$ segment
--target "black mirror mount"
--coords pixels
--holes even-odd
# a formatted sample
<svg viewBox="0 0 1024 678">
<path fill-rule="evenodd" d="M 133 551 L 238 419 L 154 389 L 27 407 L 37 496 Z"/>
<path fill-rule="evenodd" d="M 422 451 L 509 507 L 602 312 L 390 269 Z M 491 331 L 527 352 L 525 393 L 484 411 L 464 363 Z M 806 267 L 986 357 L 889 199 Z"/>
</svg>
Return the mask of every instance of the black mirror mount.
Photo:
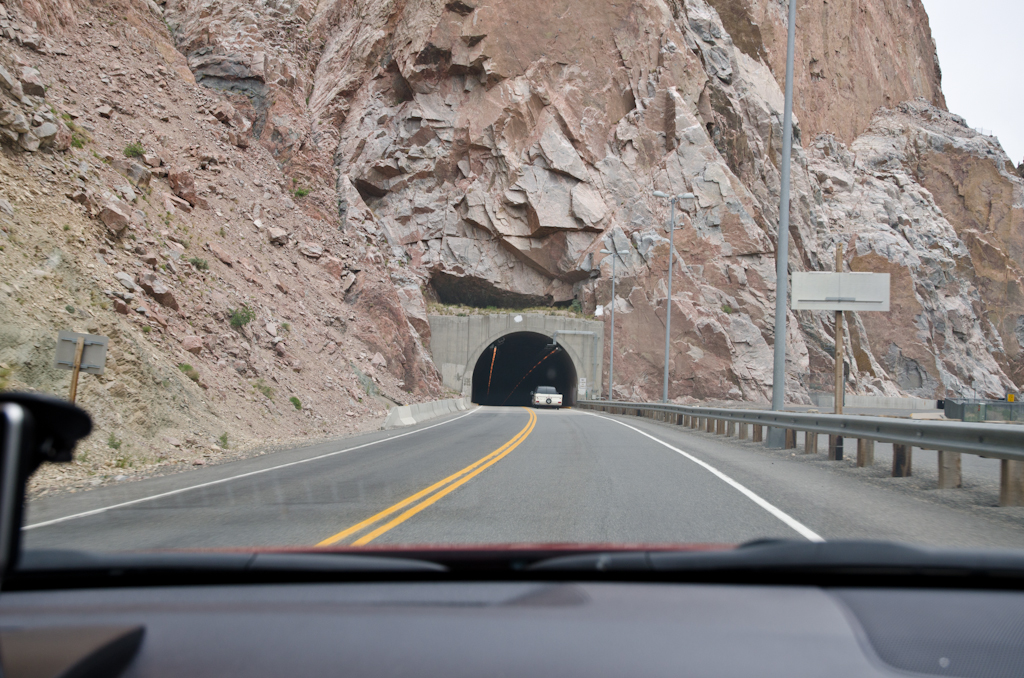
<svg viewBox="0 0 1024 678">
<path fill-rule="evenodd" d="M 92 421 L 85 411 L 67 402 L 43 395 L 22 393 L 0 393 L 0 578 L 16 567 L 19 558 L 25 494 L 28 479 L 42 463 L 46 461 L 64 463 L 72 461 L 74 445 L 92 431 Z"/>
</svg>

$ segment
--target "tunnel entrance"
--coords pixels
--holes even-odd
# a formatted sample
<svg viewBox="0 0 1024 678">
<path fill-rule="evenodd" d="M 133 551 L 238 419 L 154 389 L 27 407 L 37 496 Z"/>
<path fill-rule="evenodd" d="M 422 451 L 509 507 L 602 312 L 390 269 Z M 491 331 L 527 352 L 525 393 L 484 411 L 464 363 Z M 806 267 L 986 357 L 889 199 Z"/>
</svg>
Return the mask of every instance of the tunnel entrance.
<svg viewBox="0 0 1024 678">
<path fill-rule="evenodd" d="M 530 393 L 538 386 L 553 386 L 561 394 L 565 405 L 575 405 L 577 382 L 577 373 L 572 360 L 563 347 L 556 347 L 549 336 L 531 332 L 518 332 L 506 335 L 491 343 L 481 354 L 474 367 L 472 379 L 472 402 L 482 405 L 501 406 L 524 406 L 530 404 Z"/>
</svg>

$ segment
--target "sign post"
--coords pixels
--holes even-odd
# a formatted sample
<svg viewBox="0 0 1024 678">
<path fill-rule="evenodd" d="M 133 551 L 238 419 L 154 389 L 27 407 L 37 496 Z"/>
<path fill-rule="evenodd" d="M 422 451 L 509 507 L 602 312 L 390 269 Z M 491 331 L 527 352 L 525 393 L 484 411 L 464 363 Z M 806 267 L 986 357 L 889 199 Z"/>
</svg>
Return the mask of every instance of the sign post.
<svg viewBox="0 0 1024 678">
<path fill-rule="evenodd" d="M 843 316 L 843 310 L 836 310 L 835 315 L 835 376 L 834 393 L 835 397 L 834 414 L 842 414 L 845 394 L 845 378 L 843 362 L 844 343 Z M 835 273 L 842 274 L 843 252 L 843 244 L 838 242 L 836 250 Z"/>
<path fill-rule="evenodd" d="M 58 336 L 54 367 L 58 369 L 68 369 L 72 371 L 72 376 L 69 394 L 69 402 L 74 403 L 76 399 L 78 382 L 80 372 L 84 371 L 91 374 L 103 375 L 109 338 L 102 336 L 76 333 L 67 331 L 61 331 Z"/>
<path fill-rule="evenodd" d="M 792 309 L 797 310 L 829 310 L 835 312 L 835 401 L 834 412 L 842 415 L 845 388 L 843 311 L 889 311 L 890 301 L 890 274 L 868 273 L 842 273 L 843 245 L 839 243 L 836 250 L 836 273 L 818 272 L 793 272 L 792 291 Z M 830 444 L 830 459 L 842 459 L 842 438 L 836 437 Z"/>
</svg>

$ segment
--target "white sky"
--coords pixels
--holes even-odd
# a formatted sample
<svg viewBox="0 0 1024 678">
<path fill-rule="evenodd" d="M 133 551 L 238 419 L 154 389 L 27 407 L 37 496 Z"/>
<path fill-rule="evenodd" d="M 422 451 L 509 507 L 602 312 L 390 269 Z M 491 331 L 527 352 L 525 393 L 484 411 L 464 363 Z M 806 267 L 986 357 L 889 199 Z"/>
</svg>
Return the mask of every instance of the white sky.
<svg viewBox="0 0 1024 678">
<path fill-rule="evenodd" d="M 1024 160 L 1024 65 L 1021 46 L 1024 33 L 1024 0 L 922 0 L 929 16 L 932 34 L 935 40 L 942 74 L 942 87 L 949 110 L 964 117 L 971 127 L 984 129 L 996 135 L 1015 166 Z"/>
</svg>

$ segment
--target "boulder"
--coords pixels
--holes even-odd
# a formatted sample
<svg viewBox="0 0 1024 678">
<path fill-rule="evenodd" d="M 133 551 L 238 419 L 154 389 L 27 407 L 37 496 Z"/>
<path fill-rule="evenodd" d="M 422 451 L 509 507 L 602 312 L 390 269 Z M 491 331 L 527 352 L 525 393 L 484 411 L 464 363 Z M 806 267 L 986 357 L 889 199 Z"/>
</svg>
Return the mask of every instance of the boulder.
<svg viewBox="0 0 1024 678">
<path fill-rule="evenodd" d="M 145 292 L 159 303 L 174 310 L 178 310 L 179 306 L 171 290 L 153 273 L 145 273 L 138 276 L 136 282 Z"/>
<path fill-rule="evenodd" d="M 343 263 L 339 259 L 329 256 L 325 258 L 323 266 L 326 272 L 337 280 L 340 280 L 345 271 Z"/>
<path fill-rule="evenodd" d="M 323 247 L 317 243 L 299 242 L 298 247 L 299 250 L 303 255 L 312 259 L 319 259 L 323 254 Z"/>
<path fill-rule="evenodd" d="M 96 112 L 100 117 L 108 119 L 112 117 L 113 111 L 111 107 L 106 105 L 102 105 L 96 109 Z"/>
<path fill-rule="evenodd" d="M 27 66 L 21 68 L 19 81 L 25 94 L 35 96 L 45 97 L 46 88 L 40 73 L 37 69 Z"/>
<path fill-rule="evenodd" d="M 129 290 L 130 292 L 134 292 L 139 289 L 131 277 L 125 272 L 116 272 L 114 276 L 122 286 Z"/>
<path fill-rule="evenodd" d="M 153 174 L 144 165 L 134 162 L 130 163 L 125 171 L 125 175 L 135 183 L 139 187 L 145 187 L 149 186 Z"/>
<path fill-rule="evenodd" d="M 147 166 L 155 168 L 162 166 L 162 159 L 158 156 L 154 154 L 149 153 L 142 155 L 142 160 Z"/>
<path fill-rule="evenodd" d="M 352 287 L 356 283 L 356 278 L 355 273 L 349 272 L 345 277 L 341 284 L 342 291 L 347 293 Z"/>
<path fill-rule="evenodd" d="M 181 339 L 181 346 L 186 351 L 197 355 L 203 350 L 203 340 L 197 336 L 186 336 Z"/>
<path fill-rule="evenodd" d="M 287 244 L 289 240 L 289 233 L 285 230 L 277 227 L 268 228 L 268 235 L 271 243 L 273 244 L 282 246 Z"/>
<path fill-rule="evenodd" d="M 41 142 L 38 136 L 36 136 L 34 132 L 30 130 L 30 131 L 20 135 L 19 140 L 19 145 L 25 152 L 35 152 L 40 148 Z"/>
<path fill-rule="evenodd" d="M 198 196 L 196 192 L 194 178 L 190 170 L 181 166 L 175 166 L 169 170 L 167 178 L 172 191 L 176 195 L 194 206 L 198 203 Z"/>
<path fill-rule="evenodd" d="M 234 264 L 234 259 L 228 251 L 215 243 L 210 243 L 208 246 L 211 253 L 226 265 L 230 266 Z"/>
<path fill-rule="evenodd" d="M 0 64 L 0 88 L 9 91 L 14 90 L 19 84 L 9 71 L 8 71 Z"/>
<path fill-rule="evenodd" d="M 107 198 L 102 201 L 99 206 L 99 218 L 113 235 L 118 235 L 130 224 L 130 209 L 127 204 L 113 198 Z"/>
<path fill-rule="evenodd" d="M 21 112 L 16 111 L 4 111 L 4 115 L 3 120 L 0 124 L 10 128 L 11 130 L 20 134 L 30 131 L 30 125 L 28 120 Z"/>
<path fill-rule="evenodd" d="M 225 101 L 218 104 L 212 112 L 215 118 L 219 121 L 227 125 L 230 125 L 237 114 L 236 110 L 230 103 Z"/>
</svg>

